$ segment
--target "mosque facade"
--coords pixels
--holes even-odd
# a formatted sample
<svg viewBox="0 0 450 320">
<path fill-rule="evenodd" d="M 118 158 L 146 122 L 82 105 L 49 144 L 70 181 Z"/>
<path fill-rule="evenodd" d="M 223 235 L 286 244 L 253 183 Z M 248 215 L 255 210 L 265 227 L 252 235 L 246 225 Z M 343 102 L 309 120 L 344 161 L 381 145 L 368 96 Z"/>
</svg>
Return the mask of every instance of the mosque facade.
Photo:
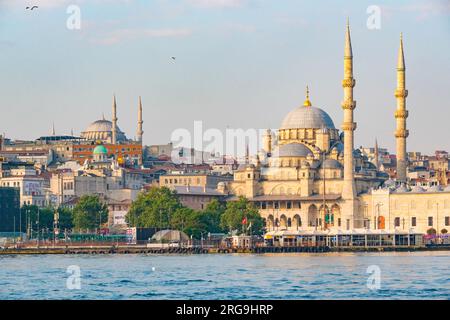
<svg viewBox="0 0 450 320">
<path fill-rule="evenodd" d="M 401 230 L 409 232 L 432 233 L 446 233 L 450 226 L 450 189 L 437 187 L 429 190 L 421 189 L 407 185 L 407 151 L 406 144 L 409 133 L 406 122 L 408 115 L 406 100 L 408 93 L 405 86 L 406 72 L 402 37 L 398 55 L 396 99 L 397 107 L 395 111 L 396 129 L 395 134 L 397 149 L 397 180 L 390 180 L 388 174 L 379 170 L 378 161 L 371 161 L 358 150 L 354 149 L 354 135 L 357 125 L 353 115 L 357 104 L 353 97 L 353 92 L 356 83 L 353 72 L 353 56 L 349 25 L 347 24 L 344 55 L 344 77 L 342 81 L 344 96 L 341 104 L 344 116 L 340 131 L 329 115 L 311 102 L 308 88 L 305 102 L 287 114 L 276 133 L 268 129 L 264 137 L 263 148 L 255 163 L 243 165 L 234 173 L 234 180 L 227 187 L 232 196 L 231 200 L 239 196 L 244 196 L 256 205 L 265 221 L 267 232 L 273 232 L 277 230 L 297 232 L 355 230 Z"/>
</svg>

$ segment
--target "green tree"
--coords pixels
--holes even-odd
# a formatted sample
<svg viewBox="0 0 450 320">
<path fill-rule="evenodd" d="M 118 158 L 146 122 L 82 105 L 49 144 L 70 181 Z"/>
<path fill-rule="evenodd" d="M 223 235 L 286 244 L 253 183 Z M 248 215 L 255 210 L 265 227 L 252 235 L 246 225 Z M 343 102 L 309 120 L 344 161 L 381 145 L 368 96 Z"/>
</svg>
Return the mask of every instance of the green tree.
<svg viewBox="0 0 450 320">
<path fill-rule="evenodd" d="M 58 207 L 59 219 L 59 228 L 61 231 L 68 230 L 72 229 L 74 227 L 73 218 L 73 212 L 72 210 L 68 208 L 60 207 L 59 209 Z"/>
<path fill-rule="evenodd" d="M 202 233 L 207 233 L 207 227 L 205 223 L 201 219 L 201 215 L 204 213 L 186 207 L 178 208 L 170 218 L 170 224 L 171 228 L 183 231 L 188 235 L 196 238 L 200 238 Z"/>
<path fill-rule="evenodd" d="M 237 201 L 233 201 L 227 202 L 227 207 L 221 218 L 221 226 L 223 229 L 227 229 L 231 232 L 236 231 L 239 233 L 244 231 L 244 233 L 261 234 L 263 230 L 264 225 L 263 220 L 259 213 L 257 208 L 250 202 L 246 198 L 241 196 Z M 245 217 L 248 223 L 242 224 Z"/>
<path fill-rule="evenodd" d="M 25 205 L 21 207 L 21 214 L 22 232 L 26 232 L 27 224 L 33 232 L 37 232 L 39 226 L 39 230 L 45 230 L 43 229 L 53 230 L 53 224 L 54 218 L 53 209 L 49 207 L 47 208 L 40 208 L 35 205 Z M 28 224 L 26 223 L 28 219 Z"/>
<path fill-rule="evenodd" d="M 217 199 L 213 199 L 202 212 L 199 213 L 199 218 L 202 224 L 205 225 L 207 231 L 213 233 L 219 233 L 224 231 L 221 225 L 221 219 L 226 207 L 223 203 L 219 202 Z"/>
<path fill-rule="evenodd" d="M 175 192 L 165 187 L 152 187 L 146 192 L 139 194 L 137 198 L 132 204 L 128 213 L 126 216 L 126 220 L 130 226 L 137 227 L 154 227 L 161 228 L 170 227 L 170 218 L 178 209 L 183 208 L 177 197 Z"/>
<path fill-rule="evenodd" d="M 99 196 L 89 195 L 85 195 L 80 198 L 78 202 L 73 211 L 73 222 L 75 229 L 92 229 L 99 228 L 103 223 L 107 222 L 108 216 L 108 209 L 106 205 L 100 201 Z"/>
</svg>

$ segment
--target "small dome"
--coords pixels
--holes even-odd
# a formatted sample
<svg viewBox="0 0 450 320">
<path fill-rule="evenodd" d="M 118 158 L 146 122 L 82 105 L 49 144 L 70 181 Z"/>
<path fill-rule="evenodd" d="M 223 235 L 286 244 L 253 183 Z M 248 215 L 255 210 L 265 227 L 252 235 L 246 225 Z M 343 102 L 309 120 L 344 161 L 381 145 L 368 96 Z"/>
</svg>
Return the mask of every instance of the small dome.
<svg viewBox="0 0 450 320">
<path fill-rule="evenodd" d="M 296 108 L 287 114 L 283 121 L 280 129 L 317 129 L 324 128 L 335 129 L 334 123 L 329 115 L 324 111 L 322 109 L 310 106 L 301 106 Z"/>
<path fill-rule="evenodd" d="M 94 148 L 93 153 L 94 155 L 103 154 L 107 154 L 108 152 L 106 148 L 102 145 L 99 145 Z"/>
<path fill-rule="evenodd" d="M 276 157 L 307 157 L 308 155 L 312 155 L 312 153 L 309 148 L 302 144 L 298 143 L 291 143 L 289 144 L 280 145 L 280 146 L 276 148 L 272 154 Z"/>
<path fill-rule="evenodd" d="M 320 167 L 322 168 L 329 169 L 341 169 L 342 167 L 341 163 L 338 161 L 334 159 L 325 159 L 321 165 Z"/>
</svg>

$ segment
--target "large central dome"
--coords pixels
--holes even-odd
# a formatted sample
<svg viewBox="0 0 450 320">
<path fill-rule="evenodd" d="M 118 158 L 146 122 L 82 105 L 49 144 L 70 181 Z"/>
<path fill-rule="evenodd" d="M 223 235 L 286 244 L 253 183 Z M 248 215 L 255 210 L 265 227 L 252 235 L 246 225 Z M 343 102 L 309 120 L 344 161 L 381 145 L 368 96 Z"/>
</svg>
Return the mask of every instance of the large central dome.
<svg viewBox="0 0 450 320">
<path fill-rule="evenodd" d="M 296 108 L 287 114 L 282 123 L 280 129 L 309 129 L 324 128 L 335 129 L 334 123 L 331 118 L 326 112 L 319 108 L 314 107 L 312 106 L 304 105 Z"/>
<path fill-rule="evenodd" d="M 334 123 L 331 118 L 326 112 L 319 108 L 313 107 L 309 98 L 309 89 L 307 85 L 306 90 L 306 99 L 303 105 L 296 108 L 287 114 L 283 121 L 280 129 L 320 129 L 322 128 L 335 129 Z"/>
<path fill-rule="evenodd" d="M 98 120 L 90 124 L 86 130 L 81 133 L 81 137 L 90 140 L 101 140 L 104 142 L 110 143 L 112 138 L 112 122 L 108 120 L 102 119 L 103 120 Z M 117 138 L 116 138 L 118 142 L 123 142 L 127 140 L 125 135 L 117 126 Z"/>
</svg>

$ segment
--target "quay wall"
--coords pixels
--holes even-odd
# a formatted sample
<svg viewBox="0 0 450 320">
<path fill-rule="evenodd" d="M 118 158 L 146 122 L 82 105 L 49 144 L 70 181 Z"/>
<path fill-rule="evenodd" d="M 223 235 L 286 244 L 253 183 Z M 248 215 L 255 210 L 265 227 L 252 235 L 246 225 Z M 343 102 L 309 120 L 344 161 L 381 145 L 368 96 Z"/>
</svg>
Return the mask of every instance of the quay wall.
<svg viewBox="0 0 450 320">
<path fill-rule="evenodd" d="M 244 254 L 284 253 L 318 253 L 341 252 L 400 252 L 427 251 L 450 250 L 450 245 L 445 246 L 419 246 L 361 247 L 354 246 L 352 247 L 334 247 L 320 246 L 308 247 L 304 246 L 300 247 L 266 247 L 244 248 L 209 248 L 193 247 L 179 248 L 175 247 L 167 248 L 154 248 L 130 246 L 126 247 L 77 247 L 21 248 L 8 248 L 0 250 L 0 255 L 9 255 L 28 254 L 32 255 L 39 254 L 88 254 L 92 255 L 101 254 L 231 254 L 235 253 Z"/>
</svg>

